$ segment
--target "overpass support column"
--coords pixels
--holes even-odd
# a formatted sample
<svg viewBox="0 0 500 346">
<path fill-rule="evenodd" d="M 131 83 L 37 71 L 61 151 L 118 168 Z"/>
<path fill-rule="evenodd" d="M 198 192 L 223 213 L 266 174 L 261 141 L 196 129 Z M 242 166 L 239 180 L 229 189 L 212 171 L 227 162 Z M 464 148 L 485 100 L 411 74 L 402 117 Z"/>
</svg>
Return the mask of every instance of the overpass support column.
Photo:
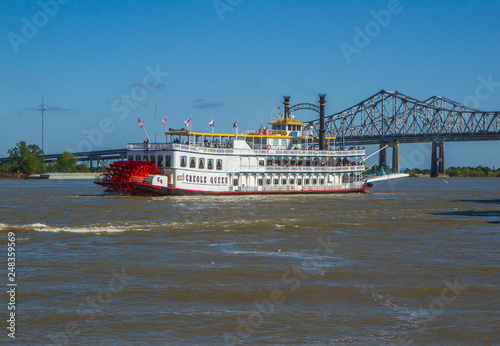
<svg viewBox="0 0 500 346">
<path fill-rule="evenodd" d="M 431 166 L 431 177 L 437 177 L 445 175 L 445 171 L 444 150 L 444 142 L 434 142 L 432 143 Z"/>
<path fill-rule="evenodd" d="M 387 155 L 386 153 L 387 147 L 379 152 L 379 168 L 385 170 L 386 170 L 387 164 Z M 383 148 L 386 144 L 384 143 L 380 143 L 380 148 Z"/>
</svg>

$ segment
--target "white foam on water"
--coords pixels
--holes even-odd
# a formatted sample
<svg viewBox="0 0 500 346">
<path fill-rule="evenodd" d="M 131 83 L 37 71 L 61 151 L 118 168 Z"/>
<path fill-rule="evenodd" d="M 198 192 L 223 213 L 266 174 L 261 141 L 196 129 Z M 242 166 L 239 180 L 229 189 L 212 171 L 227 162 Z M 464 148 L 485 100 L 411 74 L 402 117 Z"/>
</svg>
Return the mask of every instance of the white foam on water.
<svg viewBox="0 0 500 346">
<path fill-rule="evenodd" d="M 120 226 L 105 224 L 107 225 L 71 226 L 49 226 L 45 224 L 41 223 L 36 223 L 25 226 L 34 230 L 38 232 L 50 232 L 54 233 L 63 232 L 88 234 L 113 233 L 120 233 L 124 232 L 128 230 L 145 230 L 143 229 L 139 229 L 136 227 L 127 225 L 125 226 Z"/>
</svg>

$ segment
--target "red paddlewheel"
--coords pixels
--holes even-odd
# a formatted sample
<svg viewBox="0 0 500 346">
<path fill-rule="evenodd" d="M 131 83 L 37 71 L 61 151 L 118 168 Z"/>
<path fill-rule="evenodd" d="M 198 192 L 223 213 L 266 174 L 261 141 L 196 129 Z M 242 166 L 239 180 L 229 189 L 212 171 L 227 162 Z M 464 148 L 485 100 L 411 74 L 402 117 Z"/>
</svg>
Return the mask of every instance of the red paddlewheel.
<svg viewBox="0 0 500 346">
<path fill-rule="evenodd" d="M 133 185 L 133 183 L 142 183 L 147 176 L 154 174 L 159 170 L 155 164 L 155 163 L 147 161 L 117 161 L 112 163 L 108 169 L 108 173 L 106 173 L 104 178 L 96 183 L 106 187 L 106 192 L 110 192 L 135 195 L 151 195 L 151 192 L 139 188 Z"/>
</svg>

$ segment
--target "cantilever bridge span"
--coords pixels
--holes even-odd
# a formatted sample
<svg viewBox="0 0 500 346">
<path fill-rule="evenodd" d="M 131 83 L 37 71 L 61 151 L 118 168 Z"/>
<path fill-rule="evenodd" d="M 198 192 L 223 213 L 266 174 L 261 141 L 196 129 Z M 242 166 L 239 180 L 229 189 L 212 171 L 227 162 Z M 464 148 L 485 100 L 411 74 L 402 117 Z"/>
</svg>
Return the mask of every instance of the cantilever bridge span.
<svg viewBox="0 0 500 346">
<path fill-rule="evenodd" d="M 381 148 L 387 145 L 393 149 L 393 169 L 399 169 L 399 143 L 413 143 L 432 142 L 432 156 L 431 169 L 432 175 L 436 176 L 445 172 L 444 157 L 444 142 L 457 141 L 491 141 L 500 139 L 500 111 L 488 112 L 472 108 L 443 97 L 434 96 L 424 101 L 420 101 L 395 91 L 383 90 L 354 106 L 325 118 L 325 130 L 326 136 L 335 136 L 346 145 L 359 144 L 378 144 Z M 313 110 L 319 113 L 319 107 L 312 104 L 299 104 L 289 108 L 290 112 L 305 109 Z M 320 119 L 308 122 L 308 129 L 317 135 L 320 131 Z M 379 166 L 386 166 L 386 149 L 380 151 Z"/>
</svg>

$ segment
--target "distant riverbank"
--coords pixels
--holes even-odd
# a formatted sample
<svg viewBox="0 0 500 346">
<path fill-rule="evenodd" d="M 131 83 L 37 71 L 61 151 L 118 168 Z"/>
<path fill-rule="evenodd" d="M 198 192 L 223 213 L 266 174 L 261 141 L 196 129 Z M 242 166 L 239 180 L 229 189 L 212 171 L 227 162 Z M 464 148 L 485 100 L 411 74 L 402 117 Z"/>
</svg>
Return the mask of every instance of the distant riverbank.
<svg viewBox="0 0 500 346">
<path fill-rule="evenodd" d="M 93 180 L 103 174 L 101 173 L 54 173 L 32 174 L 20 173 L 10 172 L 4 173 L 6 172 L 0 172 L 0 179 L 88 179 Z"/>
<path fill-rule="evenodd" d="M 25 179 L 30 174 L 11 172 L 0 172 L 0 179 Z"/>
</svg>

